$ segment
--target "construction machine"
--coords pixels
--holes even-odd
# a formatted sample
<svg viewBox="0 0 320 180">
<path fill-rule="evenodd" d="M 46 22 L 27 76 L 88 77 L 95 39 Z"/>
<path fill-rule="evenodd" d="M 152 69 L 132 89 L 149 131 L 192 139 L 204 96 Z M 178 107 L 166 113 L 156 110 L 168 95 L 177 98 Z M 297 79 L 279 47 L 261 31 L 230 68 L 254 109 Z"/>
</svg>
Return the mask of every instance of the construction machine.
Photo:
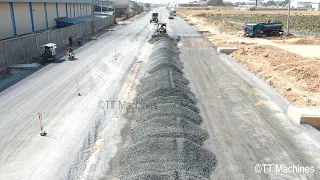
<svg viewBox="0 0 320 180">
<path fill-rule="evenodd" d="M 244 27 L 244 36 L 249 37 L 255 37 L 272 36 L 279 36 L 283 34 L 284 32 L 282 29 L 282 24 L 278 22 L 274 22 L 274 23 L 269 22 L 267 23 L 250 24 L 246 24 Z"/>
<path fill-rule="evenodd" d="M 160 14 L 156 13 L 152 13 L 152 19 L 150 21 L 151 24 L 153 22 L 158 23 L 158 15 Z"/>
<path fill-rule="evenodd" d="M 173 12 L 170 12 L 168 19 L 169 18 L 170 19 L 174 19 L 174 15 Z"/>
<path fill-rule="evenodd" d="M 166 23 L 158 23 L 157 25 L 157 29 L 155 35 L 153 36 L 167 36 L 167 34 Z"/>
</svg>

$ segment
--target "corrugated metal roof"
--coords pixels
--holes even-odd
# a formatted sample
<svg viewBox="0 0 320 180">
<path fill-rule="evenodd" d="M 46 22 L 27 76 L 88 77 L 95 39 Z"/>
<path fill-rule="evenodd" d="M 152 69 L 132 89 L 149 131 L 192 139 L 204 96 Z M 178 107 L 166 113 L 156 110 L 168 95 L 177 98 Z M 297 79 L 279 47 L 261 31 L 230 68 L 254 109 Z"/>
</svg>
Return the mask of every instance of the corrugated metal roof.
<svg viewBox="0 0 320 180">
<path fill-rule="evenodd" d="M 93 21 L 92 20 L 92 16 L 85 16 L 85 17 L 69 18 L 64 19 L 60 19 L 56 21 L 58 29 L 59 28 L 65 27 L 69 26 L 82 23 L 87 22 Z M 95 15 L 95 19 L 97 19 L 95 20 L 105 18 L 108 16 Z"/>
</svg>

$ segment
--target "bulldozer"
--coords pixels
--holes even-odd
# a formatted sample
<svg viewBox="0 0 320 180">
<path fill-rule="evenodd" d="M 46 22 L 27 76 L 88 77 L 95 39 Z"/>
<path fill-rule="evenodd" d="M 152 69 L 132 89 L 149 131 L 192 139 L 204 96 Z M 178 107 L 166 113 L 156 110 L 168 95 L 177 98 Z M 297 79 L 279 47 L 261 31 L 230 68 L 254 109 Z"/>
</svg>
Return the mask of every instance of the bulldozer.
<svg viewBox="0 0 320 180">
<path fill-rule="evenodd" d="M 158 23 L 157 31 L 156 32 L 155 36 L 167 36 L 167 34 L 166 23 Z"/>
</svg>

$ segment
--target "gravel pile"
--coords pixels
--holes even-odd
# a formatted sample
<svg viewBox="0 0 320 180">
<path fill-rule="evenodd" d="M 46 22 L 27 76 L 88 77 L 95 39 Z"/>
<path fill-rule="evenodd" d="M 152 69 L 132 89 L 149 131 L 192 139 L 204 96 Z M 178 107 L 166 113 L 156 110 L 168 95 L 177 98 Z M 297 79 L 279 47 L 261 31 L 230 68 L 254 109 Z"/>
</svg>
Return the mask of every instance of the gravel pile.
<svg viewBox="0 0 320 180">
<path fill-rule="evenodd" d="M 137 142 L 144 139 L 149 139 L 153 137 L 168 137 L 185 138 L 196 143 L 201 145 L 208 136 L 207 132 L 195 124 L 184 118 L 177 116 L 172 115 L 172 116 L 155 117 L 146 122 L 141 123 L 132 130 L 132 138 L 134 142 Z"/>
<path fill-rule="evenodd" d="M 208 137 L 208 133 L 200 127 L 202 119 L 199 114 L 199 110 L 195 105 L 197 101 L 194 94 L 188 86 L 190 82 L 184 78 L 182 71 L 183 65 L 179 59 L 179 49 L 176 43 L 172 38 L 166 37 L 157 37 L 152 40 L 154 44 L 153 51 L 149 58 L 147 75 L 141 79 L 141 83 L 137 88 L 137 96 L 134 101 L 146 104 L 153 104 L 152 108 L 144 108 L 135 111 L 131 117 L 136 122 L 135 126 L 131 128 L 131 139 L 128 149 L 121 153 L 120 160 L 120 175 L 121 179 L 132 180 L 171 180 L 187 180 L 191 179 L 202 180 L 208 180 L 217 163 L 215 155 L 202 147 L 203 143 Z"/>
<path fill-rule="evenodd" d="M 158 71 L 154 72 L 154 73 L 143 78 L 140 79 L 141 83 L 150 82 L 151 80 L 151 82 L 155 80 L 157 79 L 155 78 L 163 78 L 161 79 L 165 78 L 162 76 L 166 76 L 170 75 L 170 71 L 172 75 L 174 80 L 177 81 L 181 82 L 182 83 L 187 86 L 188 84 L 189 86 L 189 82 L 188 80 L 184 78 L 182 74 L 175 71 L 170 70 L 166 69 L 161 69 Z"/>
</svg>

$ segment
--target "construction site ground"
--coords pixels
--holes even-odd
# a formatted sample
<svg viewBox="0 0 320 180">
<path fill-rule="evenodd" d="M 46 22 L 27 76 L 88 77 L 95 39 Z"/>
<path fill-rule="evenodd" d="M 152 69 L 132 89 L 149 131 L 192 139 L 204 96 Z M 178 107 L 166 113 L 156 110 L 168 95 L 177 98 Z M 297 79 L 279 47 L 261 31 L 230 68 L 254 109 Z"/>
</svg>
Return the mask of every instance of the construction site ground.
<svg viewBox="0 0 320 180">
<path fill-rule="evenodd" d="M 229 55 L 235 59 L 243 66 L 273 87 L 292 103 L 297 106 L 319 106 L 320 104 L 320 53 L 320 38 L 308 36 L 298 37 L 293 36 L 285 37 L 250 38 L 243 36 L 243 31 L 241 25 L 233 22 L 223 21 L 225 22 L 215 22 L 209 21 L 204 17 L 197 15 L 202 14 L 286 14 L 288 11 L 248 11 L 232 9 L 216 9 L 207 10 L 178 10 L 178 14 L 205 36 L 217 47 L 221 47 L 240 48 Z M 314 11 L 294 11 L 291 15 L 319 15 L 320 12 Z"/>
<path fill-rule="evenodd" d="M 172 173 L 177 180 L 176 174 L 192 171 L 201 167 L 214 158 L 215 165 L 210 168 L 203 168 L 202 173 L 209 179 L 308 179 L 313 180 L 320 176 L 320 131 L 307 124 L 298 124 L 288 117 L 286 111 L 290 103 L 273 88 L 240 65 L 232 57 L 218 52 L 208 40 L 179 16 L 168 20 L 169 10 L 159 8 L 159 21 L 167 24 L 167 32 L 176 42 L 172 47 L 150 42 L 151 35 L 155 33 L 157 25 L 150 22 L 152 12 L 129 23 L 115 26 L 112 31 L 106 31 L 97 39 L 74 51 L 78 60 L 48 64 L 20 81 L 0 92 L 0 179 L 55 180 L 59 179 L 102 180 L 109 180 L 125 179 L 131 173 L 138 176 L 150 169 L 159 170 L 155 175 Z M 147 112 L 156 114 L 171 126 L 180 127 L 178 132 L 194 137 L 200 137 L 198 133 L 206 132 L 202 144 L 197 146 L 184 140 L 173 143 L 169 140 L 182 138 L 172 138 L 169 126 L 161 126 L 163 132 L 159 137 L 147 138 L 144 144 L 132 144 L 134 132 L 144 135 L 152 134 L 160 129 L 152 129 L 155 124 L 141 126 L 137 129 L 139 123 L 155 119 L 147 114 L 138 120 L 124 115 L 123 107 L 108 105 L 111 101 L 131 103 L 142 90 L 154 90 L 154 86 L 160 86 L 169 80 L 176 83 L 168 84 L 173 88 L 187 84 L 189 85 L 182 90 L 189 93 L 178 93 L 194 104 L 185 104 L 184 109 L 193 108 L 181 113 L 170 105 L 165 108 Z M 179 60 L 174 67 L 166 65 L 164 67 L 177 68 L 183 76 L 180 80 L 176 74 L 159 75 L 163 81 L 156 78 L 147 81 L 153 86 L 144 85 L 151 66 L 157 68 L 157 62 L 167 62 L 168 58 Z M 262 172 L 257 171 L 256 167 L 263 164 L 282 165 L 288 169 L 294 166 L 313 168 L 313 172 L 276 172 L 272 166 L 272 171 Z M 168 114 L 178 115 L 190 120 L 197 120 L 198 124 L 193 126 L 185 121 L 169 121 Z M 43 115 L 42 123 L 47 136 L 43 137 L 38 134 L 40 130 L 38 112 Z M 169 169 L 176 165 L 175 161 L 186 164 L 176 171 Z M 145 96 L 161 93 L 171 96 L 171 91 L 159 91 Z M 188 127 L 196 127 L 195 136 L 191 136 L 193 132 L 188 131 Z M 154 165 L 154 161 L 164 162 L 160 169 Z M 161 57 L 154 53 L 157 49 L 162 51 Z M 148 178 L 144 179 L 170 179 L 168 178 Z M 175 100 L 172 104 L 178 104 L 180 100 Z M 201 179 L 193 177 L 183 179 Z M 162 141 L 151 141 L 156 138 Z M 158 103 L 160 108 L 164 103 Z M 126 167 L 137 167 L 131 169 Z"/>
</svg>

